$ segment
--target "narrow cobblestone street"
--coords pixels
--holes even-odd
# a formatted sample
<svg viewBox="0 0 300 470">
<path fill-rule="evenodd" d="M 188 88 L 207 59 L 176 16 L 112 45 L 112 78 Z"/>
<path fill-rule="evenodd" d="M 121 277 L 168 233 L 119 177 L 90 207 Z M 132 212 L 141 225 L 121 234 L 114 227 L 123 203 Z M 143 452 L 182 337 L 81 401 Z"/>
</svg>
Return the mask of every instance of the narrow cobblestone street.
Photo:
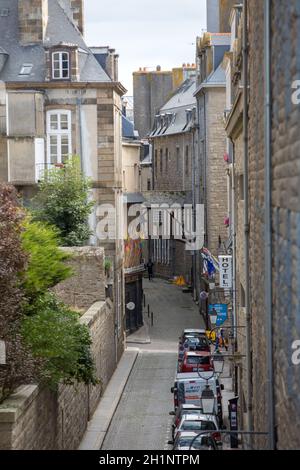
<svg viewBox="0 0 300 470">
<path fill-rule="evenodd" d="M 118 449 L 122 450 L 131 449 L 156 450 L 169 449 L 167 443 L 170 438 L 171 418 L 168 413 L 173 408 L 172 396 L 170 392 L 175 374 L 177 356 L 178 336 L 184 328 L 203 328 L 204 324 L 192 299 L 190 294 L 183 294 L 181 289 L 164 281 L 156 279 L 152 282 L 144 281 L 144 291 L 146 295 L 146 303 L 150 305 L 150 309 L 154 314 L 154 327 L 149 326 L 149 335 L 152 343 L 138 345 L 140 351 L 111 424 L 102 448 L 106 450 Z M 144 319 L 148 321 L 147 312 Z"/>
</svg>

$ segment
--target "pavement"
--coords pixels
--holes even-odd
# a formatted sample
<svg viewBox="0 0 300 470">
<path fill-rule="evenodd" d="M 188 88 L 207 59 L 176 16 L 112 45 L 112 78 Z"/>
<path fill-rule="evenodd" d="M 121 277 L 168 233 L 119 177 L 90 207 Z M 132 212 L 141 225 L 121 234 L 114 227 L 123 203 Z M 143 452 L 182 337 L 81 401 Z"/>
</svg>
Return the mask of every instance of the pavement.
<svg viewBox="0 0 300 470">
<path fill-rule="evenodd" d="M 178 343 L 178 337 L 184 328 L 204 328 L 204 322 L 190 294 L 183 294 L 182 289 L 163 280 L 156 279 L 152 281 L 144 280 L 144 290 L 146 297 L 146 306 L 144 314 L 145 326 L 127 338 L 127 347 L 89 425 L 79 450 L 169 450 L 168 442 L 171 438 L 171 430 L 172 418 L 169 413 L 173 408 L 173 397 L 170 390 L 173 385 L 177 361 Z M 226 422 L 227 416 L 227 400 L 233 396 L 231 389 L 231 379 L 222 379 L 225 387 L 223 394 L 223 406 Z M 154 323 L 152 327 L 147 315 L 148 303 L 154 314 Z M 227 376 L 229 372 L 225 369 L 223 375 Z"/>
<path fill-rule="evenodd" d="M 129 376 L 137 358 L 139 350 L 132 348 L 128 348 L 124 353 L 115 372 L 112 377 L 89 424 L 86 432 L 80 445 L 79 450 L 99 450 L 101 447 L 123 392 Z"/>
</svg>

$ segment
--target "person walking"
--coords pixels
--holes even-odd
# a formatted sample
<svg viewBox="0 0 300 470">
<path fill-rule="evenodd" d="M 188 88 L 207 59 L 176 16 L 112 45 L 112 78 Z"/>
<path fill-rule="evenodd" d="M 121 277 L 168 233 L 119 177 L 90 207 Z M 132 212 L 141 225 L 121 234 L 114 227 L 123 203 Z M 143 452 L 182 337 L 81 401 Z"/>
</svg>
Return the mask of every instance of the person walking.
<svg viewBox="0 0 300 470">
<path fill-rule="evenodd" d="M 148 273 L 149 281 L 153 280 L 153 267 L 154 265 L 151 259 L 150 258 L 146 266 L 148 271 Z"/>
</svg>

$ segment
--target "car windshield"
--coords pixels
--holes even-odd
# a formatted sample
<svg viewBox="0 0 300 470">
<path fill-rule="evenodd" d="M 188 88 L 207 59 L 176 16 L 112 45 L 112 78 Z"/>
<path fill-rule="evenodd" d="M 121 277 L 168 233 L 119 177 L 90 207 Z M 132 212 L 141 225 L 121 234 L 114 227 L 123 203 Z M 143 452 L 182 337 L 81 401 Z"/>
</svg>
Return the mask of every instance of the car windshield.
<svg viewBox="0 0 300 470">
<path fill-rule="evenodd" d="M 209 356 L 205 357 L 193 356 L 189 356 L 187 359 L 187 364 L 192 365 L 199 364 L 204 365 L 208 365 L 210 364 L 210 360 Z"/>
<path fill-rule="evenodd" d="M 191 431 L 214 430 L 216 429 L 214 423 L 210 421 L 199 421 L 185 420 L 182 424 L 181 429 L 184 430 Z"/>
<path fill-rule="evenodd" d="M 213 444 L 208 440 L 204 438 L 199 438 L 195 439 L 194 437 L 186 437 L 188 438 L 183 438 L 179 439 L 178 446 L 178 447 L 185 448 L 190 448 L 191 444 L 192 445 L 191 450 L 204 450 L 213 449 Z M 191 441 L 195 440 L 194 441 L 194 442 Z"/>
</svg>

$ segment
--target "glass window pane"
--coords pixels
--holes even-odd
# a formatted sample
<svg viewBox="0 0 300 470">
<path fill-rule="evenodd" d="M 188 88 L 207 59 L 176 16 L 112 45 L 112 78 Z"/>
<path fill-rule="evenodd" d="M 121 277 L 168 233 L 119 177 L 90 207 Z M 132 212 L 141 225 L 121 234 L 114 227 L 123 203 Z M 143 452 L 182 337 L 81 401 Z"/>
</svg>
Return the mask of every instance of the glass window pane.
<svg viewBox="0 0 300 470">
<path fill-rule="evenodd" d="M 66 71 L 65 68 L 62 72 L 62 77 L 64 78 L 68 78 L 69 74 L 69 70 L 67 69 Z"/>
<path fill-rule="evenodd" d="M 58 128 L 58 115 L 51 115 L 50 118 L 50 129 L 53 130 L 57 130 Z"/>
<path fill-rule="evenodd" d="M 50 163 L 52 164 L 56 164 L 58 160 L 57 157 L 58 150 L 57 143 L 57 136 L 50 136 Z"/>
<path fill-rule="evenodd" d="M 54 69 L 53 74 L 54 78 L 60 78 L 60 70 L 59 69 L 57 70 Z"/>
<path fill-rule="evenodd" d="M 63 53 L 62 55 L 62 59 L 63 61 L 67 61 L 68 62 L 69 57 L 68 53 Z"/>
<path fill-rule="evenodd" d="M 60 119 L 60 128 L 64 130 L 68 130 L 69 129 L 68 120 L 68 115 L 66 114 L 61 114 Z"/>
</svg>

